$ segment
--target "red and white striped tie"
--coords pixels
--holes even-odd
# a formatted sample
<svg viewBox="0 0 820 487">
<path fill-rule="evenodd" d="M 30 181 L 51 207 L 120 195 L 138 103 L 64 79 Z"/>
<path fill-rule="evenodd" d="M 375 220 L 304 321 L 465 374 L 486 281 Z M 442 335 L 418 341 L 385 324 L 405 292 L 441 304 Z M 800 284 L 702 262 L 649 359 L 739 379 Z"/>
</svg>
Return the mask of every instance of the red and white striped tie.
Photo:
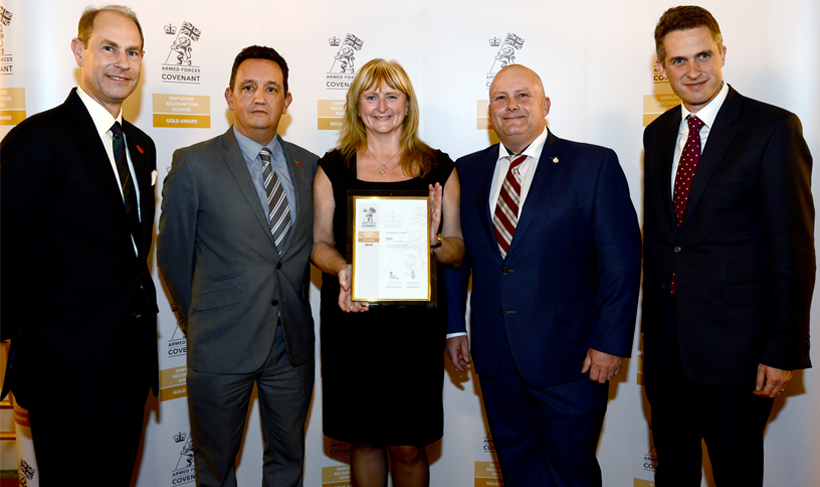
<svg viewBox="0 0 820 487">
<path fill-rule="evenodd" d="M 518 220 L 521 188 L 521 184 L 520 165 L 526 160 L 527 156 L 521 155 L 511 162 L 499 195 L 493 218 L 493 223 L 495 232 L 502 258 L 506 258 L 514 235 Z"/>
</svg>

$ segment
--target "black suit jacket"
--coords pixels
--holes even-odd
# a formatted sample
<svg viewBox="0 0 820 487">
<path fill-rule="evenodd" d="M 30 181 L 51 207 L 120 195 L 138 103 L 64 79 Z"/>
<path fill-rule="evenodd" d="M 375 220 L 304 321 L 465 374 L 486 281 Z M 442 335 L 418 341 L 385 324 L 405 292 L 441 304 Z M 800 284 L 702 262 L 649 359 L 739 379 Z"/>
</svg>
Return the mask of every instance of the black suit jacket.
<svg viewBox="0 0 820 487">
<path fill-rule="evenodd" d="M 11 131 L 0 144 L 2 159 L 1 230 L 2 300 L 2 339 L 12 338 L 10 367 L 4 384 L 3 396 L 10 387 L 19 403 L 25 407 L 71 398 L 79 390 L 88 390 L 87 401 L 64 401 L 64 407 L 89 407 L 89 401 L 115 408 L 125 400 L 127 388 L 138 382 L 157 391 L 156 292 L 147 264 L 153 233 L 155 199 L 152 175 L 156 165 L 156 150 L 152 139 L 128 122 L 122 123 L 140 194 L 141 235 L 136 256 L 118 184 L 109 159 L 82 100 L 73 90 L 63 105 L 29 118 Z"/>
<path fill-rule="evenodd" d="M 815 278 L 814 211 L 811 189 L 811 158 L 798 117 L 784 110 L 745 97 L 731 89 L 715 120 L 695 174 L 681 228 L 676 228 L 671 191 L 673 153 L 681 117 L 679 108 L 671 109 L 648 126 L 644 134 L 644 263 L 643 326 L 647 367 L 667 354 L 678 341 L 684 371 L 691 380 L 704 383 L 746 383 L 754 380 L 758 363 L 789 370 L 809 367 L 809 313 Z M 663 308 L 668 305 L 668 286 L 675 273 L 677 330 L 664 330 Z"/>
</svg>

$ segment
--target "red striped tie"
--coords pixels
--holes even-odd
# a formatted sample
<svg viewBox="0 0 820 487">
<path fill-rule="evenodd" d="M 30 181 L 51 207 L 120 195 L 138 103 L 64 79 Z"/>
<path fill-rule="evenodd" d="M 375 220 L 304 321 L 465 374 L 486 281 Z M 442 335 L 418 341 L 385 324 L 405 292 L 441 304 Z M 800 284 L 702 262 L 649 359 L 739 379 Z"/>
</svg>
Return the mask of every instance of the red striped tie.
<svg viewBox="0 0 820 487">
<path fill-rule="evenodd" d="M 520 199 L 521 185 L 520 165 L 526 160 L 527 156 L 521 155 L 511 162 L 500 192 L 494 214 L 493 221 L 495 232 L 502 258 L 506 258 L 514 235 L 518 220 Z"/>
</svg>

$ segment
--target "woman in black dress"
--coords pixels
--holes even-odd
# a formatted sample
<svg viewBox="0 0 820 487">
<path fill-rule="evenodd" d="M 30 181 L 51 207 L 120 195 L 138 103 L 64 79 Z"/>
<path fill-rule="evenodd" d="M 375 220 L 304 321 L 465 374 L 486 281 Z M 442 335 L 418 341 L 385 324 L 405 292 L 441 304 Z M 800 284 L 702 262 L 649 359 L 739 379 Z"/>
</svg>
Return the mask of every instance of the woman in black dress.
<svg viewBox="0 0 820 487">
<path fill-rule="evenodd" d="M 439 440 L 443 433 L 442 387 L 443 383 L 443 352 L 446 332 L 447 302 L 443 279 L 438 280 L 438 308 L 419 307 L 398 308 L 370 307 L 365 303 L 351 301 L 347 241 L 347 190 L 356 189 L 429 190 L 431 217 L 431 251 L 438 265 L 460 266 L 465 252 L 459 222 L 459 184 L 452 159 L 422 143 L 417 134 L 420 113 L 412 84 L 400 64 L 376 58 L 361 67 L 348 92 L 338 147 L 321 158 L 314 186 L 315 223 L 312 262 L 324 272 L 321 294 L 321 339 L 324 435 L 351 443 L 351 469 L 356 487 L 387 486 L 388 453 L 391 460 L 394 487 L 429 486 L 429 469 L 425 446 Z"/>
</svg>

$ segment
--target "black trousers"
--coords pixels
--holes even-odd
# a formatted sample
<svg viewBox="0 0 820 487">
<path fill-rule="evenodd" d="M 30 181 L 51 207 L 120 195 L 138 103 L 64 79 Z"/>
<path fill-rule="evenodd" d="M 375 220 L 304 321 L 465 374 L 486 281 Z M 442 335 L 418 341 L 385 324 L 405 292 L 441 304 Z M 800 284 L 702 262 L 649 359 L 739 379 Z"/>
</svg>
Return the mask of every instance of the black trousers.
<svg viewBox="0 0 820 487">
<path fill-rule="evenodd" d="M 680 358 L 674 296 L 668 296 L 665 308 L 663 330 L 651 330 L 644 335 L 645 356 L 644 367 L 645 391 L 651 407 L 651 430 L 658 461 L 655 479 L 657 487 L 699 487 L 701 483 L 702 458 L 701 439 L 706 444 L 717 487 L 751 487 L 763 485 L 763 435 L 773 404 L 773 399 L 753 396 L 754 384 L 713 384 L 695 383 L 687 377 Z"/>
</svg>

